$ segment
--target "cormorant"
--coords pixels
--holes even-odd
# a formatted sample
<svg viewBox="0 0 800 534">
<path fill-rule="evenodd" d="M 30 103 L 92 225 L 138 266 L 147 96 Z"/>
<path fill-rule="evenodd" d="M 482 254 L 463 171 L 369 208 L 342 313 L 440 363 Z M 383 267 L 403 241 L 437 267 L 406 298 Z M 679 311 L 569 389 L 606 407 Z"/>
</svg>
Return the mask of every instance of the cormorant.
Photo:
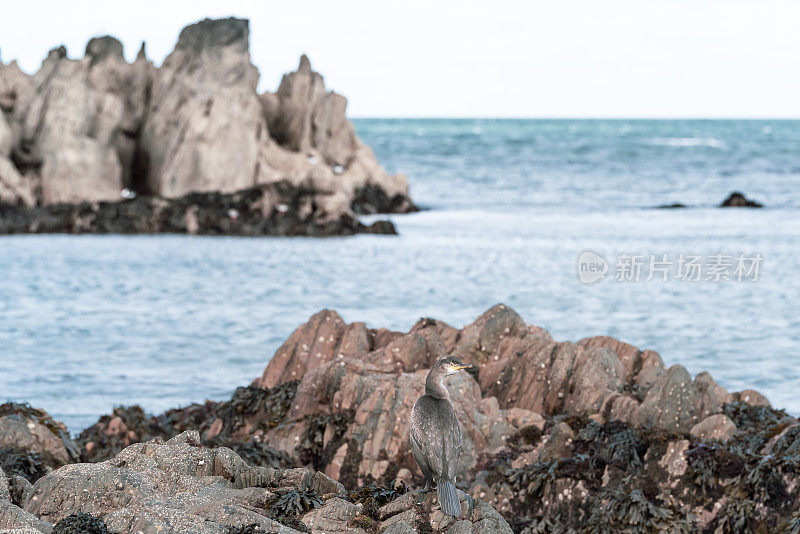
<svg viewBox="0 0 800 534">
<path fill-rule="evenodd" d="M 417 400 L 412 409 L 410 421 L 410 443 L 412 454 L 426 479 L 425 486 L 420 492 L 428 492 L 432 483 L 436 483 L 439 503 L 443 512 L 455 517 L 460 516 L 461 508 L 454 484 L 458 460 L 462 449 L 462 433 L 444 381 L 446 377 L 463 369 L 472 368 L 471 364 L 465 364 L 456 356 L 450 356 L 437 361 L 427 375 L 425 394 Z"/>
</svg>

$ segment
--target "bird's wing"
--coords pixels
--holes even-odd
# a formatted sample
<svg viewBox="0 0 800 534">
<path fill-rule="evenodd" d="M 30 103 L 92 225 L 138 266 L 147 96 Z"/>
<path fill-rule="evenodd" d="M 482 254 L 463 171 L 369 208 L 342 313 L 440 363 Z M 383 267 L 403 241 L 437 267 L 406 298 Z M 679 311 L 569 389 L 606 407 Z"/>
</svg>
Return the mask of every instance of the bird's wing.
<svg viewBox="0 0 800 534">
<path fill-rule="evenodd" d="M 434 474 L 445 479 L 453 479 L 456 473 L 458 460 L 461 452 L 462 437 L 461 430 L 452 408 L 448 405 L 449 410 L 432 410 L 423 417 L 418 417 L 412 426 L 410 437 L 412 452 L 417 453 L 424 457 L 429 467 Z"/>
</svg>

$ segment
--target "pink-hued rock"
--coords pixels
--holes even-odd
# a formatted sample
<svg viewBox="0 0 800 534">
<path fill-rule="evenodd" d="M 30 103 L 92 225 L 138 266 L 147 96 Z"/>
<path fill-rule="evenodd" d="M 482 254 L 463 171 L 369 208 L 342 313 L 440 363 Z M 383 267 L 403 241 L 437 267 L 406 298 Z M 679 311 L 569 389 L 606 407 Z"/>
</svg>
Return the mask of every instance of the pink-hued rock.
<svg viewBox="0 0 800 534">
<path fill-rule="evenodd" d="M 736 426 L 730 418 L 724 414 L 715 414 L 706 418 L 692 427 L 690 430 L 691 435 L 698 438 L 708 440 L 712 439 L 720 441 L 726 441 L 731 438 L 736 431 Z"/>
<path fill-rule="evenodd" d="M 43 462 L 45 469 L 52 469 L 76 461 L 78 457 L 78 448 L 70 437 L 65 425 L 52 419 L 47 412 L 25 405 L 10 403 L 0 404 L 0 448 L 19 451 L 23 453 L 33 453 L 39 455 Z"/>
<path fill-rule="evenodd" d="M 762 394 L 754 390 L 747 389 L 733 394 L 731 398 L 752 406 L 771 407 L 769 400 Z"/>
</svg>

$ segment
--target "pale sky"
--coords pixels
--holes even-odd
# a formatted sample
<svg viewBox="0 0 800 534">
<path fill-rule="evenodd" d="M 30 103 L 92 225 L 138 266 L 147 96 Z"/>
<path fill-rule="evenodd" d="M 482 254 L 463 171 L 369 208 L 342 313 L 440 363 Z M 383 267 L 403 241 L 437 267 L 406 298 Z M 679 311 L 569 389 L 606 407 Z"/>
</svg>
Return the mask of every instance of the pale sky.
<svg viewBox="0 0 800 534">
<path fill-rule="evenodd" d="M 25 71 L 34 72 L 50 48 L 65 43 L 71 57 L 80 56 L 91 36 L 111 34 L 123 40 L 129 60 L 135 56 L 141 40 L 147 40 L 148 56 L 159 64 L 172 48 L 182 27 L 203 17 L 237 16 L 251 19 L 251 58 L 261 73 L 261 90 L 276 88 L 282 73 L 295 69 L 301 52 L 309 54 L 313 67 L 325 76 L 327 86 L 348 97 L 350 117 L 729 117 L 800 118 L 800 3 L 796 0 L 583 0 L 450 2 L 438 0 L 366 1 L 206 1 L 176 2 L 171 0 L 130 2 L 61 0 L 41 2 L 5 1 L 0 12 L 0 52 L 4 62 L 17 58 Z"/>
</svg>

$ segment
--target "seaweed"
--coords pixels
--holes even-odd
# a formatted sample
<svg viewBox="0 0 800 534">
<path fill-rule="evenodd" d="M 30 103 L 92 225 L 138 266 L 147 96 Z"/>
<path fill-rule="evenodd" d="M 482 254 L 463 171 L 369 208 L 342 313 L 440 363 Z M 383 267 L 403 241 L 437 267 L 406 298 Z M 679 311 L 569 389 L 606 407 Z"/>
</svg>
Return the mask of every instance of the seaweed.
<svg viewBox="0 0 800 534">
<path fill-rule="evenodd" d="M 207 441 L 207 445 L 211 447 L 217 447 L 224 446 L 229 448 L 236 452 L 248 465 L 255 466 L 271 467 L 277 469 L 287 469 L 296 467 L 295 461 L 283 450 L 273 448 L 267 444 L 256 440 L 240 441 L 232 441 L 221 439 L 217 437 Z"/>
<path fill-rule="evenodd" d="M 518 450 L 527 445 L 534 445 L 540 440 L 543 435 L 542 429 L 535 425 L 530 425 L 522 428 L 507 439 L 506 444 L 513 450 Z"/>
<path fill-rule="evenodd" d="M 260 526 L 256 523 L 251 524 L 239 527 L 234 526 L 230 526 L 226 528 L 225 534 L 259 534 L 261 531 Z"/>
<path fill-rule="evenodd" d="M 723 406 L 723 411 L 735 424 L 741 435 L 739 441 L 743 448 L 752 451 L 758 451 L 771 439 L 797 420 L 782 410 L 777 410 L 770 407 L 749 405 L 743 402 L 736 401 L 728 403 Z"/>
<path fill-rule="evenodd" d="M 733 489 L 738 492 L 737 496 L 741 496 L 761 501 L 772 507 L 778 508 L 787 503 L 788 492 L 785 475 L 800 473 L 800 457 L 767 455 L 756 459 L 756 461 L 748 465 L 734 481 Z"/>
<path fill-rule="evenodd" d="M 355 414 L 353 410 L 332 413 L 320 412 L 305 416 L 303 420 L 306 424 L 300 444 L 296 448 L 301 464 L 311 464 L 317 471 L 323 471 L 330 462 L 334 453 L 345 441 L 344 436 L 348 427 L 353 420 Z M 324 443 L 326 431 L 330 427 L 332 431 L 328 444 Z"/>
<path fill-rule="evenodd" d="M 219 419 L 222 423 L 222 431 L 207 441 L 214 446 L 225 446 L 245 452 L 253 463 L 278 467 L 288 467 L 287 458 L 276 452 L 259 446 L 251 446 L 248 440 L 232 439 L 236 431 L 249 424 L 252 431 L 269 430 L 285 422 L 297 389 L 298 381 L 290 381 L 271 388 L 251 386 L 237 388 L 229 401 L 215 402 L 210 401 L 170 410 L 158 416 L 147 414 L 140 406 L 118 407 L 109 415 L 102 416 L 96 424 L 82 431 L 77 440 L 81 448 L 81 461 L 99 462 L 110 458 L 132 443 L 148 441 L 157 437 L 168 439 L 186 430 L 197 430 L 204 434 Z M 108 426 L 114 418 L 119 418 L 129 432 L 107 433 Z M 91 450 L 86 447 L 89 442 L 93 443 Z"/>
<path fill-rule="evenodd" d="M 293 489 L 277 494 L 268 504 L 268 512 L 271 517 L 280 521 L 305 513 L 322 505 L 322 501 L 314 490 L 297 490 Z"/>
<path fill-rule="evenodd" d="M 777 530 L 783 534 L 800 534 L 800 510 L 794 512 L 791 516 L 786 518 L 780 523 Z"/>
<path fill-rule="evenodd" d="M 627 532 L 659 532 L 688 533 L 693 531 L 692 518 L 681 510 L 675 508 L 674 503 L 667 500 L 661 501 L 658 497 L 652 501 L 640 490 L 624 491 L 606 488 L 597 495 L 591 514 L 586 523 L 586 532 L 598 533 Z"/>
<path fill-rule="evenodd" d="M 368 484 L 348 493 L 348 500 L 354 503 L 358 503 L 363 505 L 363 514 L 368 517 L 374 520 L 379 519 L 378 509 L 408 492 L 407 488 L 403 482 L 392 481 L 389 485 Z"/>
<path fill-rule="evenodd" d="M 46 474 L 47 470 L 43 461 L 39 454 L 17 449 L 0 448 L 0 467 L 7 476 L 17 475 L 22 477 L 33 483 Z"/>
<path fill-rule="evenodd" d="M 686 453 L 686 460 L 695 484 L 700 488 L 703 497 L 708 496 L 713 489 L 718 487 L 723 479 L 738 477 L 746 467 L 747 459 L 742 453 L 729 446 L 714 442 L 696 442 L 691 444 Z"/>
<path fill-rule="evenodd" d="M 706 530 L 717 534 L 736 534 L 744 532 L 755 532 L 758 525 L 756 513 L 756 503 L 751 500 L 743 498 L 735 498 L 727 501 L 723 504 L 713 520 Z"/>
<path fill-rule="evenodd" d="M 637 469 L 642 466 L 642 459 L 648 448 L 648 444 L 640 438 L 638 434 L 629 428 L 628 424 L 618 421 L 611 421 L 603 426 L 594 421 L 590 421 L 579 431 L 576 443 L 576 450 L 583 451 L 593 457 L 598 456 L 607 464 L 612 464 L 625 471 L 630 468 Z"/>
<path fill-rule="evenodd" d="M 521 468 L 509 469 L 506 474 L 509 485 L 518 493 L 522 492 L 526 497 L 526 502 L 539 499 L 547 493 L 554 482 L 560 478 L 569 478 L 586 481 L 592 486 L 599 485 L 605 464 L 598 463 L 586 455 L 579 454 L 569 458 L 559 458 L 547 461 L 537 461 Z"/>
<path fill-rule="evenodd" d="M 62 519 L 53 526 L 52 534 L 109 534 L 107 527 L 103 520 L 88 513 L 81 512 L 67 516 Z"/>
</svg>

